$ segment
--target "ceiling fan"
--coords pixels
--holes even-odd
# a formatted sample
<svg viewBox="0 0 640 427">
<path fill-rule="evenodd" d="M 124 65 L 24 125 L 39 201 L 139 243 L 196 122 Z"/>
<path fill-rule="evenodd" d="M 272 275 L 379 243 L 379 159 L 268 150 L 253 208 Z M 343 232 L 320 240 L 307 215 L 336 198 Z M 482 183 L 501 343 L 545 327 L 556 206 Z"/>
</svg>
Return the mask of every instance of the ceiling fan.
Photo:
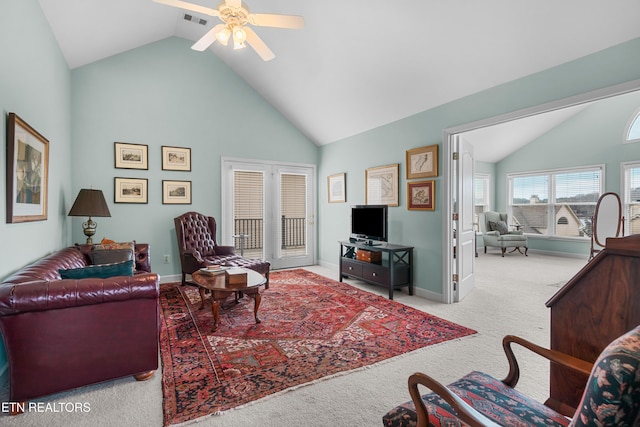
<svg viewBox="0 0 640 427">
<path fill-rule="evenodd" d="M 264 61 L 272 60 L 275 55 L 258 35 L 247 25 L 294 29 L 304 28 L 304 20 L 302 16 L 271 14 L 262 14 L 250 13 L 247 7 L 243 5 L 241 0 L 225 0 L 215 9 L 179 0 L 152 0 L 155 2 L 211 16 L 219 17 L 222 23 L 215 26 L 194 44 L 191 48 L 198 51 L 203 51 L 213 44 L 216 40 L 226 46 L 231 38 L 233 39 L 234 49 L 240 49 L 245 47 L 245 42 L 249 44 Z"/>
</svg>

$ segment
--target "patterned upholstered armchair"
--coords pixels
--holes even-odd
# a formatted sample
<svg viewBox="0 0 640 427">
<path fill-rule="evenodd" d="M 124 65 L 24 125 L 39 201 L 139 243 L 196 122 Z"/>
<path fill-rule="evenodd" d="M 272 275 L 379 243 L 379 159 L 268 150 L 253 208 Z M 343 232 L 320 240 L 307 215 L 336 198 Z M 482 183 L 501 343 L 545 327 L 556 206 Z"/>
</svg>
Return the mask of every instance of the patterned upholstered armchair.
<svg viewBox="0 0 640 427">
<path fill-rule="evenodd" d="M 195 212 L 188 212 L 174 219 L 180 257 L 182 274 L 182 284 L 186 284 L 186 276 L 208 265 L 236 266 L 252 269 L 265 276 L 267 280 L 265 288 L 269 288 L 269 279 L 270 263 L 263 260 L 245 258 L 236 254 L 233 246 L 221 246 L 216 243 L 216 232 L 217 226 L 214 218 Z"/>
<path fill-rule="evenodd" d="M 509 231 L 508 218 L 507 213 L 501 213 L 488 211 L 479 214 L 479 224 L 484 246 L 484 253 L 487 253 L 487 247 L 497 247 L 501 249 L 503 258 L 507 248 L 513 248 L 521 253 L 520 248 L 524 248 L 524 255 L 527 256 L 528 246 L 527 239 L 522 230 Z"/>
<path fill-rule="evenodd" d="M 417 373 L 409 377 L 409 390 L 412 400 L 395 408 L 383 417 L 383 426 L 459 426 L 463 425 L 478 426 L 621 426 L 636 427 L 640 425 L 640 325 L 608 344 L 593 364 L 559 352 L 542 348 L 518 337 L 508 336 L 503 339 L 503 346 L 509 362 L 510 370 L 507 377 L 501 381 L 481 372 L 473 372 L 446 387 L 425 374 Z M 579 407 L 572 413 L 561 414 L 514 389 L 519 377 L 519 368 L 511 347 L 511 343 L 516 343 L 556 363 L 590 375 L 583 393 Z M 431 389 L 434 393 L 420 396 L 418 389 L 419 384 Z"/>
</svg>

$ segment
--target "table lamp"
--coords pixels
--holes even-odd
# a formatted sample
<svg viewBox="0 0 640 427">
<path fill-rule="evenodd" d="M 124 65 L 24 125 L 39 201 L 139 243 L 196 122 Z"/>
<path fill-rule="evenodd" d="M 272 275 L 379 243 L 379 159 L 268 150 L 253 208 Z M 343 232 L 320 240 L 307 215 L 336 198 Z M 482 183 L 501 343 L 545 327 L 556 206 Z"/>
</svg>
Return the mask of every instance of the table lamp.
<svg viewBox="0 0 640 427">
<path fill-rule="evenodd" d="M 86 244 L 92 244 L 92 236 L 96 233 L 97 224 L 91 218 L 92 216 L 99 217 L 111 217 L 110 213 L 102 192 L 101 190 L 87 189 L 81 189 L 68 215 L 71 216 L 88 216 L 89 220 L 82 224 L 84 233 L 87 237 Z"/>
</svg>

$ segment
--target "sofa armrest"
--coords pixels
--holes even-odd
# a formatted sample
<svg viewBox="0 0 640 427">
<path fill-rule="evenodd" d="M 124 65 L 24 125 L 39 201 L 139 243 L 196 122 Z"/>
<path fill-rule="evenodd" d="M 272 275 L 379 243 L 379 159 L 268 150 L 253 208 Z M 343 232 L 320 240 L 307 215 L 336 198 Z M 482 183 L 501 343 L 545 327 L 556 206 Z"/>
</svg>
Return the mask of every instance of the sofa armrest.
<svg viewBox="0 0 640 427">
<path fill-rule="evenodd" d="M 235 254 L 235 247 L 233 246 L 215 246 L 215 251 L 216 255 L 231 255 Z"/>
<path fill-rule="evenodd" d="M 42 311 L 137 299 L 157 299 L 159 295 L 159 276 L 154 273 L 144 273 L 133 276 L 119 276 L 103 279 L 94 278 L 54 280 L 54 281 L 39 280 L 17 284 L 0 284 L 0 316 L 13 315 L 27 312 Z"/>
</svg>

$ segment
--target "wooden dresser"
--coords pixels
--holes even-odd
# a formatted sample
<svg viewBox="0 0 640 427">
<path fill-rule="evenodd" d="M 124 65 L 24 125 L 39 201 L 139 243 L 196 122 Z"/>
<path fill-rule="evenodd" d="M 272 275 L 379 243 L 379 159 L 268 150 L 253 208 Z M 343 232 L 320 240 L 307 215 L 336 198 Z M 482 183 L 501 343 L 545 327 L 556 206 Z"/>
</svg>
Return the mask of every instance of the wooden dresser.
<svg viewBox="0 0 640 427">
<path fill-rule="evenodd" d="M 588 361 L 594 362 L 605 346 L 622 334 L 640 324 L 640 234 L 628 237 L 607 239 L 605 249 L 599 253 L 545 304 L 551 309 L 551 348 Z M 550 397 L 545 404 L 563 413 L 573 413 L 573 408 L 577 407 L 588 377 L 559 367 L 552 363 L 550 374 Z"/>
</svg>

